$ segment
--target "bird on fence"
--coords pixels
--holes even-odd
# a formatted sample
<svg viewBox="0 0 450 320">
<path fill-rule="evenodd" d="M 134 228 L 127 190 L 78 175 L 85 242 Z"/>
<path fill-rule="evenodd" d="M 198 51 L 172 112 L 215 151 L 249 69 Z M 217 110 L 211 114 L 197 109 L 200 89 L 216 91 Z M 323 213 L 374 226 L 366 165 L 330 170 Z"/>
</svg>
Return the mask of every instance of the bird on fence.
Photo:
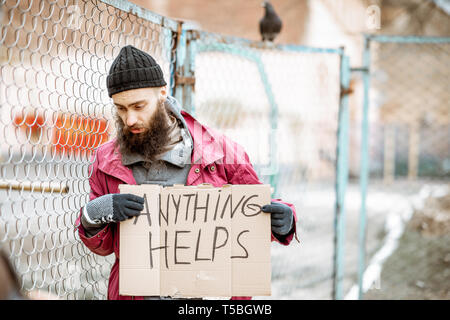
<svg viewBox="0 0 450 320">
<path fill-rule="evenodd" d="M 260 20 L 259 25 L 260 33 L 262 37 L 262 41 L 268 41 L 273 42 L 276 36 L 280 33 L 282 26 L 282 22 L 280 18 L 275 11 L 272 5 L 269 1 L 265 1 L 261 4 L 265 9 L 265 13 L 264 17 Z"/>
</svg>

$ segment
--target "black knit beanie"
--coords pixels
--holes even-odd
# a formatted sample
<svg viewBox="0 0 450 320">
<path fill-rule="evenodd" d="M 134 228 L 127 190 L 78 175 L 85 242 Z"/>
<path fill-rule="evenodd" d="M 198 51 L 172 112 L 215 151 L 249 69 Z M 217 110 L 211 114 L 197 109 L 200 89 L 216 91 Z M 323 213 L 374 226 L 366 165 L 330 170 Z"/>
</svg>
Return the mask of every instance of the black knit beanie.
<svg viewBox="0 0 450 320">
<path fill-rule="evenodd" d="M 166 85 L 161 67 L 157 63 L 150 55 L 143 51 L 138 49 L 131 45 L 128 45 L 123 47 L 113 62 L 107 77 L 107 86 L 109 97 L 112 97 L 113 94 L 132 89 L 151 87 L 161 87 Z"/>
</svg>

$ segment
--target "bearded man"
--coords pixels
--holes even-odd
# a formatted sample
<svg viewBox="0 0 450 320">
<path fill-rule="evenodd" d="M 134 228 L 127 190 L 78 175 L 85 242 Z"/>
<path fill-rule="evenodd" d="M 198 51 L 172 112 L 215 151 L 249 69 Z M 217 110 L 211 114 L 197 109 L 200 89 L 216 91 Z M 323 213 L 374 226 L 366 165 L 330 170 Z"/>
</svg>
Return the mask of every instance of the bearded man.
<svg viewBox="0 0 450 320">
<path fill-rule="evenodd" d="M 110 274 L 108 289 L 108 299 L 160 299 L 164 297 L 119 296 L 119 222 L 138 216 L 143 208 L 144 198 L 130 194 L 119 194 L 118 184 L 154 184 L 169 186 L 174 184 L 195 185 L 207 183 L 219 188 L 225 184 L 261 184 L 246 153 L 242 147 L 222 134 L 197 122 L 192 116 L 183 110 L 175 98 L 168 95 L 167 85 L 160 67 L 150 55 L 130 45 L 123 47 L 111 66 L 107 80 L 108 94 L 112 99 L 116 108 L 117 138 L 104 144 L 97 149 L 96 158 L 92 165 L 92 174 L 89 180 L 90 188 L 90 200 L 80 211 L 76 224 L 81 240 L 94 253 L 104 256 L 114 253 L 116 258 Z M 261 207 L 263 211 L 271 214 L 272 240 L 288 246 L 296 232 L 296 216 L 294 206 L 274 198 L 271 203 Z M 234 297 L 231 299 L 248 299 L 251 297 Z"/>
</svg>

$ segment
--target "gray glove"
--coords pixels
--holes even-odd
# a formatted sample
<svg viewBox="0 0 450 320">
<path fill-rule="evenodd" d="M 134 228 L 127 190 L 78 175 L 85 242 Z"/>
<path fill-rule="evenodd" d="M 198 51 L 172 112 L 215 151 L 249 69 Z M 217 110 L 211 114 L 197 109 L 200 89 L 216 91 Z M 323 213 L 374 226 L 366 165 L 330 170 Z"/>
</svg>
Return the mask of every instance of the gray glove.
<svg viewBox="0 0 450 320">
<path fill-rule="evenodd" d="M 99 197 L 87 203 L 83 211 L 84 218 L 89 225 L 100 225 L 112 222 L 119 222 L 139 215 L 144 207 L 144 198 L 133 194 L 108 194 Z"/>
<path fill-rule="evenodd" d="M 271 213 L 271 229 L 273 233 L 284 236 L 288 234 L 292 227 L 293 221 L 293 213 L 290 207 L 282 203 L 273 202 L 269 205 L 265 205 L 260 209 L 264 212 Z"/>
</svg>

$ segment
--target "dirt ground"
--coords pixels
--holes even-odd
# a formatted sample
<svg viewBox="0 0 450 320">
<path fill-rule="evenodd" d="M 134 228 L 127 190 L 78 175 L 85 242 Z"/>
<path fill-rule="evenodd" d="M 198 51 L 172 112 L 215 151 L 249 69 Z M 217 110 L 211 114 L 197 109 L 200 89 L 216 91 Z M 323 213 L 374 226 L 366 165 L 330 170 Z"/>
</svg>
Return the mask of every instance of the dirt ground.
<svg viewBox="0 0 450 320">
<path fill-rule="evenodd" d="M 426 199 L 425 204 L 422 210 L 415 210 L 412 218 L 407 225 L 396 250 L 386 261 L 382 270 L 378 288 L 373 288 L 365 294 L 364 299 L 437 299 L 450 299 L 450 194 L 440 197 Z"/>
</svg>

